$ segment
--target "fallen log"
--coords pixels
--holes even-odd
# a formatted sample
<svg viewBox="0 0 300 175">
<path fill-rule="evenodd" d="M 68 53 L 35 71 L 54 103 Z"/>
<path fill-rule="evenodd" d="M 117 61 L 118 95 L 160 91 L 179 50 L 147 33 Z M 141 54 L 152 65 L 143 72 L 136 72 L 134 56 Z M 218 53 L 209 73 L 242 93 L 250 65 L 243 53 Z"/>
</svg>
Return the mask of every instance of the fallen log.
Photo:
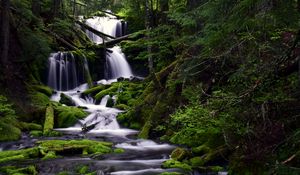
<svg viewBox="0 0 300 175">
<path fill-rule="evenodd" d="M 99 31 L 95 29 L 80 21 L 76 20 L 74 21 L 82 27 L 90 31 L 100 37 L 104 39 L 108 38 L 115 39 L 115 37 L 108 35 Z"/>
<path fill-rule="evenodd" d="M 45 29 L 44 30 L 44 31 L 50 34 L 56 38 L 58 40 L 64 44 L 70 49 L 73 50 L 77 50 L 78 48 L 68 42 L 61 37 L 55 33 L 49 30 Z"/>
</svg>

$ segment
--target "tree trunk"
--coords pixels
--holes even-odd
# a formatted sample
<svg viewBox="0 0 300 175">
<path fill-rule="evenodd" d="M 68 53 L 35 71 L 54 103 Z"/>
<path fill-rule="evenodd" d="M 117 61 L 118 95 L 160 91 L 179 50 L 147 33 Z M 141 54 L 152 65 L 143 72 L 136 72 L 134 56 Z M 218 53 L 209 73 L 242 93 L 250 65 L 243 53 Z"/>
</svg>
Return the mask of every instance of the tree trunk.
<svg viewBox="0 0 300 175">
<path fill-rule="evenodd" d="M 54 18 L 59 16 L 60 8 L 61 8 L 61 4 L 62 0 L 53 0 L 52 10 L 53 16 Z"/>
<path fill-rule="evenodd" d="M 32 0 L 32 11 L 35 16 L 40 16 L 41 8 L 41 0 Z"/>
<path fill-rule="evenodd" d="M 1 54 L 1 61 L 3 66 L 5 66 L 6 65 L 8 60 L 9 44 L 9 40 L 10 22 L 9 14 L 10 12 L 10 1 L 8 0 L 2 0 L 1 7 L 2 5 L 1 18 Z"/>
<path fill-rule="evenodd" d="M 145 0 L 145 11 L 146 9 L 145 25 L 146 29 L 150 31 L 151 29 L 151 18 L 149 4 L 148 0 Z M 148 45 L 147 48 L 149 56 L 148 57 L 148 64 L 150 74 L 152 71 L 153 73 L 153 59 L 151 55 L 152 51 L 152 49 L 150 45 Z M 149 36 L 146 37 L 149 39 Z"/>
</svg>

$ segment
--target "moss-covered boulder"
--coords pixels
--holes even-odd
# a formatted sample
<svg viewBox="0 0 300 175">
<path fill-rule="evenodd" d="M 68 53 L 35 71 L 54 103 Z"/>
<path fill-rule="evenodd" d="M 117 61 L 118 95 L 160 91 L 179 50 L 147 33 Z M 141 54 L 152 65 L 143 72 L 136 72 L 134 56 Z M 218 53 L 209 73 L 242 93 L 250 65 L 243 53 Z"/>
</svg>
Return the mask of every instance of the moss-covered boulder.
<svg viewBox="0 0 300 175">
<path fill-rule="evenodd" d="M 180 161 L 186 158 L 189 154 L 189 153 L 186 149 L 178 147 L 177 149 L 176 147 L 176 149 L 172 151 L 171 156 L 172 159 Z"/>
<path fill-rule="evenodd" d="M 76 106 L 75 102 L 72 100 L 72 98 L 63 93 L 61 93 L 60 97 L 60 101 L 58 101 L 62 104 L 64 104 L 68 106 Z"/>
<path fill-rule="evenodd" d="M 11 141 L 20 139 L 21 135 L 21 130 L 15 126 L 10 123 L 6 123 L 0 120 L 0 142 L 5 141 Z"/>
<path fill-rule="evenodd" d="M 185 163 L 183 163 L 179 161 L 174 160 L 170 159 L 172 160 L 168 160 L 164 162 L 163 161 L 162 168 L 177 168 L 187 171 L 192 171 L 192 167 L 189 165 Z"/>
<path fill-rule="evenodd" d="M 72 126 L 77 123 L 79 119 L 82 119 L 87 116 L 87 113 L 82 109 L 77 107 L 61 106 L 56 106 L 55 109 L 55 127 L 59 128 L 63 128 Z"/>
<path fill-rule="evenodd" d="M 94 87 L 89 89 L 85 90 L 82 94 L 85 96 L 89 95 L 94 96 L 101 91 L 105 89 L 106 89 L 112 85 L 98 85 Z"/>
<path fill-rule="evenodd" d="M 20 129 L 24 131 L 39 130 L 43 130 L 43 126 L 39 124 L 33 123 L 19 122 Z"/>
<path fill-rule="evenodd" d="M 49 98 L 53 93 L 54 91 L 50 87 L 42 85 L 32 85 L 31 88 L 33 88 L 35 91 L 40 92 L 48 96 Z"/>
<path fill-rule="evenodd" d="M 113 83 L 110 87 L 101 91 L 95 95 L 95 99 L 98 100 L 100 100 L 106 95 L 114 96 L 115 95 L 119 92 L 118 91 L 120 83 Z"/>
<path fill-rule="evenodd" d="M 43 136 L 43 132 L 38 130 L 34 130 L 30 131 L 30 136 L 35 137 L 39 137 Z"/>
</svg>

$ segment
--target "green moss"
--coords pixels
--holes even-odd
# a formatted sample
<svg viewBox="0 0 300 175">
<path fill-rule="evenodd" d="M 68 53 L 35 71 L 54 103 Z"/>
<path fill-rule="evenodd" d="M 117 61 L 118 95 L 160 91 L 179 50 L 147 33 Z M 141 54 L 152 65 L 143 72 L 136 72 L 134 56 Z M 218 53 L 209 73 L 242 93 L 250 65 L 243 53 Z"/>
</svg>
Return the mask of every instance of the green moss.
<svg viewBox="0 0 300 175">
<path fill-rule="evenodd" d="M 20 128 L 22 130 L 30 131 L 33 130 L 43 130 L 43 129 L 42 125 L 41 125 L 34 123 L 19 122 Z"/>
<path fill-rule="evenodd" d="M 191 165 L 190 167 L 188 164 L 184 163 L 174 160 L 168 160 L 164 162 L 163 163 L 162 167 L 165 168 L 177 168 L 187 171 L 192 171 Z"/>
<path fill-rule="evenodd" d="M 106 89 L 101 91 L 95 95 L 95 99 L 97 100 L 101 100 L 105 95 L 108 95 L 113 96 L 117 94 L 119 87 L 120 83 L 113 83 L 111 87 L 110 85 L 110 87 Z"/>
<path fill-rule="evenodd" d="M 56 175 L 71 175 L 69 172 L 65 171 L 61 172 Z"/>
<path fill-rule="evenodd" d="M 128 110 L 130 107 L 125 104 L 117 104 L 113 107 L 116 108 L 117 108 L 121 110 Z"/>
<path fill-rule="evenodd" d="M 64 140 L 48 140 L 44 141 L 39 141 L 38 144 L 46 151 L 51 151 L 62 152 L 68 150 L 82 150 L 83 153 L 84 151 L 89 154 L 98 153 L 96 154 L 101 154 L 108 153 L 112 152 L 111 145 L 112 147 L 112 143 L 107 142 L 103 142 L 88 140 L 72 140 L 68 141 Z"/>
<path fill-rule="evenodd" d="M 77 170 L 78 173 L 81 174 L 87 174 L 89 171 L 89 167 L 84 165 L 82 166 L 80 166 Z"/>
<path fill-rule="evenodd" d="M 149 137 L 149 133 L 150 129 L 152 126 L 151 121 L 150 120 L 146 122 L 143 127 L 141 131 L 138 136 L 140 138 L 147 139 Z"/>
<path fill-rule="evenodd" d="M 48 96 L 43 93 L 39 92 L 34 92 L 36 93 L 33 93 L 30 95 L 31 99 L 32 105 L 37 107 L 40 108 L 44 108 L 42 109 L 46 108 L 46 107 L 50 102 L 50 100 Z"/>
<path fill-rule="evenodd" d="M 114 153 L 124 153 L 126 151 L 124 149 L 120 148 L 116 148 L 115 150 L 114 148 Z"/>
<path fill-rule="evenodd" d="M 0 172 L 6 173 L 8 175 L 38 175 L 38 173 L 35 167 L 36 166 L 31 165 L 30 166 L 22 168 L 17 167 L 13 166 L 8 166 L 2 167 L 0 168 Z"/>
<path fill-rule="evenodd" d="M 109 85 L 98 85 L 98 86 L 88 89 L 83 92 L 84 95 L 92 95 L 93 96 L 103 90 L 108 88 L 109 87 L 111 86 Z"/>
<path fill-rule="evenodd" d="M 54 110 L 52 106 L 51 105 L 46 108 L 45 119 L 44 125 L 43 134 L 46 135 L 51 131 L 52 131 L 54 124 Z"/>
<path fill-rule="evenodd" d="M 55 107 L 55 127 L 61 128 L 68 127 L 72 126 L 77 123 L 78 119 L 81 119 L 87 116 L 87 113 L 83 111 L 83 109 L 76 107 L 60 106 L 56 106 L 58 107 Z"/>
<path fill-rule="evenodd" d="M 21 130 L 18 128 L 14 126 L 9 123 L 4 123 L 4 122 L 0 120 L 0 142 L 3 141 L 9 141 L 16 140 L 20 139 L 21 135 Z"/>
<path fill-rule="evenodd" d="M 196 167 L 203 166 L 205 162 L 204 162 L 203 158 L 199 157 L 194 157 L 189 160 L 190 161 L 190 165 L 193 167 Z"/>
<path fill-rule="evenodd" d="M 2 163 L 10 161 L 24 160 L 25 159 L 38 157 L 39 153 L 39 149 L 37 148 L 31 148 L 27 149 L 19 150 L 8 151 L 4 151 L 0 152 L 0 163 Z"/>
<path fill-rule="evenodd" d="M 202 145 L 197 147 L 192 148 L 192 152 L 197 155 L 202 155 L 208 153 L 211 149 L 205 144 Z"/>
<path fill-rule="evenodd" d="M 174 172 L 166 172 L 159 174 L 160 175 L 184 175 L 182 173 Z"/>
<path fill-rule="evenodd" d="M 57 157 L 55 151 L 50 151 L 46 153 L 46 155 L 41 159 L 43 160 L 56 159 Z"/>
<path fill-rule="evenodd" d="M 53 93 L 53 89 L 49 88 L 51 87 L 40 85 L 32 85 L 31 87 L 35 90 L 44 94 L 48 96 L 49 98 Z"/>
<path fill-rule="evenodd" d="M 184 159 L 188 156 L 188 154 L 187 150 L 183 149 L 185 148 L 178 148 L 180 147 L 176 148 L 176 149 L 172 151 L 171 156 L 172 159 L 180 161 Z"/>
<path fill-rule="evenodd" d="M 64 104 L 68 106 L 75 106 L 75 104 L 73 100 L 72 101 L 71 97 L 68 96 L 63 93 L 61 93 L 60 97 L 60 101 L 58 101 L 62 104 Z"/>
<path fill-rule="evenodd" d="M 42 131 L 32 130 L 31 132 L 30 130 L 30 135 L 34 137 L 39 137 L 43 136 L 43 132 Z"/>
</svg>

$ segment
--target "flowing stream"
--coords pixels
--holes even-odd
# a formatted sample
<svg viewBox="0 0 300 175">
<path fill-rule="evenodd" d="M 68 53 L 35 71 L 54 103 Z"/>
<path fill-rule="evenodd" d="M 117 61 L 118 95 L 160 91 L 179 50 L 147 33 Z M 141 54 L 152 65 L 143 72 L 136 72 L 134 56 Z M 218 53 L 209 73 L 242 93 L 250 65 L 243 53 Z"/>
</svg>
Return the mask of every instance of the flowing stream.
<svg viewBox="0 0 300 175">
<path fill-rule="evenodd" d="M 92 97 L 86 97 L 82 98 L 81 93 L 88 88 L 88 84 L 80 84 L 78 78 L 81 73 L 77 69 L 83 69 L 76 66 L 73 55 L 59 52 L 51 54 L 49 58 L 49 70 L 48 85 L 58 91 L 50 99 L 54 101 L 60 101 L 60 94 L 63 93 L 72 99 L 76 106 L 84 107 L 89 114 L 87 117 L 79 121 L 75 126 L 67 128 L 56 128 L 55 130 L 65 134 L 61 139 L 80 139 L 87 138 L 102 141 L 108 141 L 113 142 L 115 148 L 121 148 L 125 150 L 125 153 L 104 155 L 100 157 L 84 158 L 76 156 L 72 157 L 67 157 L 60 159 L 51 160 L 44 162 L 38 162 L 37 165 L 41 171 L 40 174 L 54 174 L 63 171 L 68 171 L 79 165 L 88 165 L 92 171 L 97 171 L 97 174 L 124 175 L 139 175 L 143 174 L 148 175 L 158 174 L 165 172 L 180 171 L 177 169 L 161 169 L 161 163 L 169 159 L 170 152 L 176 147 L 168 144 L 159 143 L 149 140 L 136 139 L 138 131 L 120 127 L 116 118 L 119 113 L 125 112 L 115 108 L 105 107 L 109 98 L 113 98 L 108 95 L 104 96 L 99 104 Z M 106 72 L 108 79 L 98 81 L 97 84 L 109 84 L 117 81 L 117 78 L 122 77 L 129 78 L 133 76 L 130 66 L 126 59 L 119 46 L 114 46 L 107 54 L 107 67 Z M 86 24 L 106 34 L 117 37 L 124 34 L 123 29 L 124 24 L 119 20 L 108 17 L 96 17 L 87 20 Z M 87 31 L 88 36 L 96 43 L 102 43 L 102 39 Z M 82 132 L 82 126 L 94 126 L 87 132 Z M 88 69 L 88 64 L 84 63 L 84 69 Z"/>
</svg>

